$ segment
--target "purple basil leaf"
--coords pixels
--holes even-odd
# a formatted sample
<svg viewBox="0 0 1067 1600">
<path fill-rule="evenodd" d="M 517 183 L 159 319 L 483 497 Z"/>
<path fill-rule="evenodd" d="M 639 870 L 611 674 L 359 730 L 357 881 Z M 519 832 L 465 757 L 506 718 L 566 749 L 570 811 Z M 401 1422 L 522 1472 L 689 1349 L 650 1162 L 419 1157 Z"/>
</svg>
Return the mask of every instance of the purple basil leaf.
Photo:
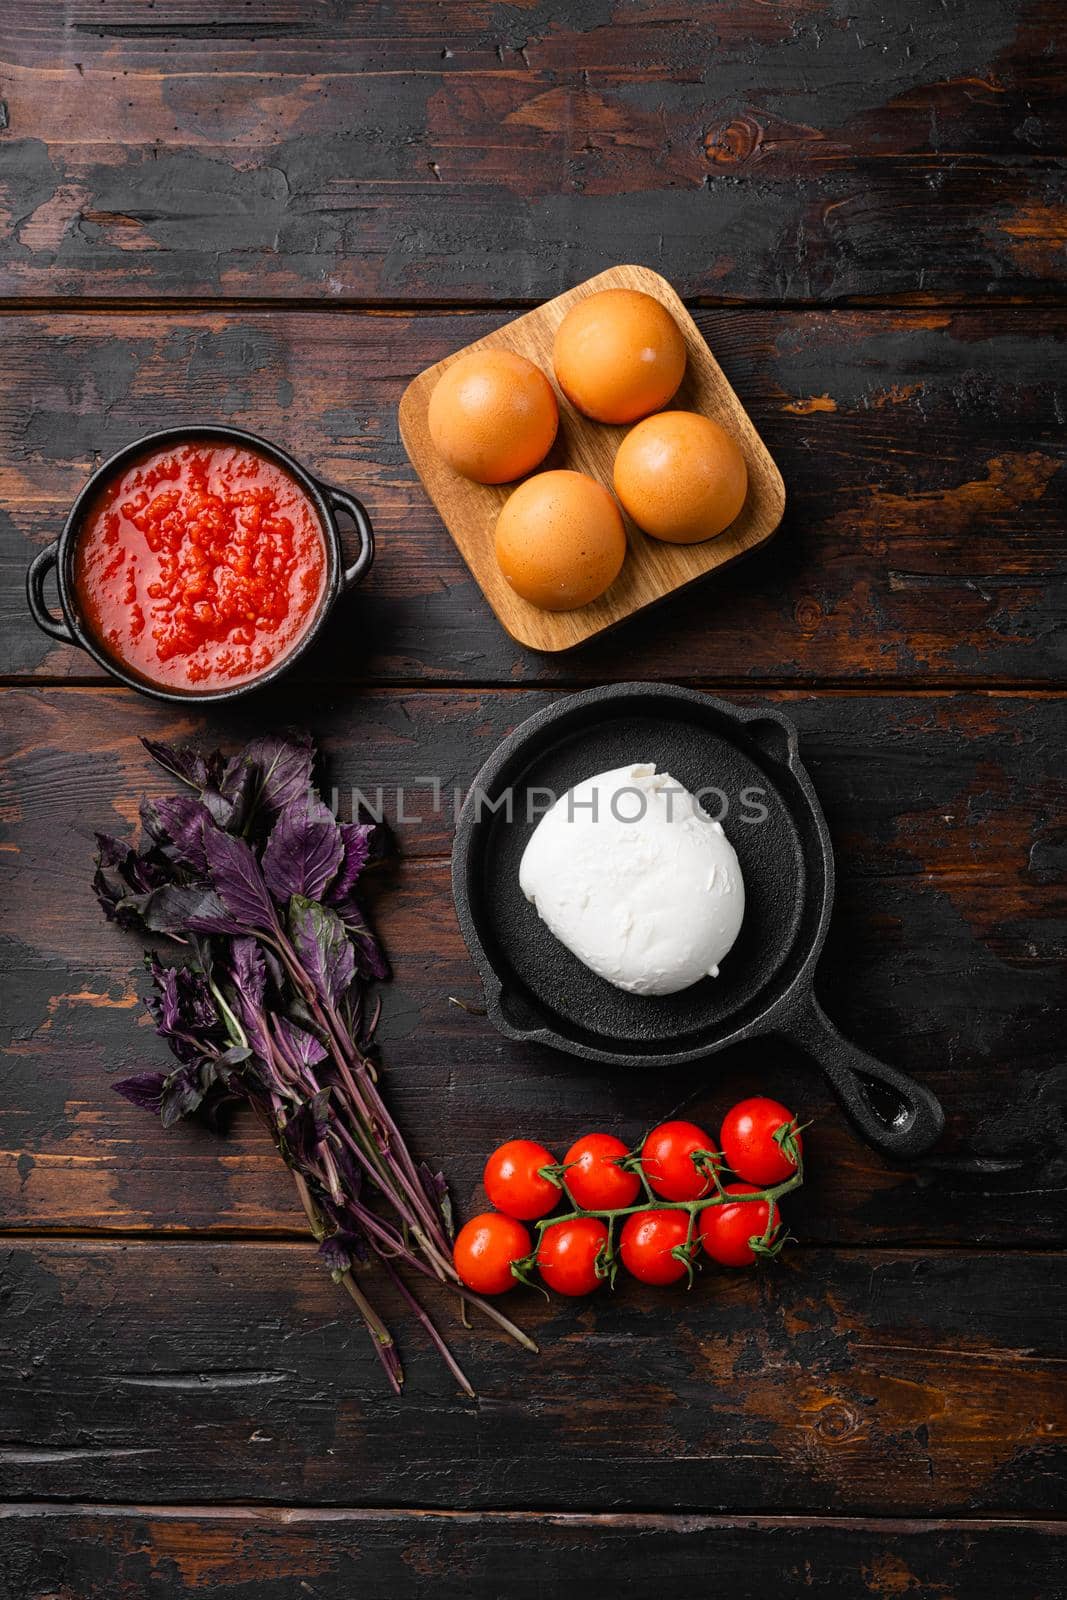
<svg viewBox="0 0 1067 1600">
<path fill-rule="evenodd" d="M 340 1226 L 335 1232 L 325 1239 L 319 1249 L 319 1254 L 331 1272 L 344 1272 L 351 1267 L 353 1259 L 359 1262 L 366 1262 L 369 1258 L 365 1235 Z"/>
<path fill-rule="evenodd" d="M 214 968 L 214 957 L 210 938 L 191 929 L 189 940 L 190 948 L 195 956 L 198 967 L 206 982 L 210 982 Z"/>
<path fill-rule="evenodd" d="M 445 1227 L 447 1237 L 452 1238 L 454 1234 L 454 1219 L 450 1193 L 447 1182 L 442 1172 L 433 1172 L 425 1162 L 420 1162 L 417 1171 L 424 1190 L 431 1202 L 439 1212 Z"/>
<path fill-rule="evenodd" d="M 334 816 L 322 801 L 310 795 L 286 807 L 275 823 L 266 844 L 262 859 L 263 874 L 272 894 L 284 906 L 294 894 L 313 900 L 321 900 L 327 885 L 340 867 L 344 853 L 341 831 Z"/>
<path fill-rule="evenodd" d="M 230 1110 L 241 1102 L 243 1096 L 238 1093 L 232 1093 L 220 1084 L 214 1084 L 206 1091 L 197 1113 L 198 1119 L 216 1135 L 223 1135 L 227 1130 Z"/>
<path fill-rule="evenodd" d="M 275 816 L 297 800 L 304 798 L 311 783 L 314 750 L 308 734 L 293 734 L 287 737 L 271 734 L 254 740 L 246 746 L 240 758 L 254 765 L 258 772 L 256 804 L 267 816 Z"/>
<path fill-rule="evenodd" d="M 142 737 L 141 742 L 151 757 L 167 771 L 182 782 L 198 789 L 204 788 L 210 780 L 208 764 L 196 751 L 188 747 L 180 748 Z"/>
<path fill-rule="evenodd" d="M 353 942 L 357 969 L 364 976 L 384 980 L 390 976 L 388 963 L 375 937 L 366 923 L 362 910 L 354 896 L 349 895 L 344 901 L 333 904 L 331 908 L 341 920 Z"/>
<path fill-rule="evenodd" d="M 108 834 L 97 832 L 95 836 L 97 847 L 97 864 L 102 869 L 114 868 L 119 866 L 125 859 L 130 850 L 129 844 Z"/>
<path fill-rule="evenodd" d="M 343 1274 L 351 1269 L 352 1263 L 347 1241 L 350 1236 L 343 1232 L 339 1231 L 331 1235 L 322 1242 L 318 1252 L 324 1264 L 332 1274 Z"/>
<path fill-rule="evenodd" d="M 148 997 L 146 1003 L 157 1024 L 158 1031 L 165 1035 L 179 1030 L 198 1035 L 220 1033 L 220 1025 L 213 998 L 203 974 L 188 965 L 165 965 L 154 956 L 148 956 L 146 963 L 157 993 Z"/>
<path fill-rule="evenodd" d="M 292 1024 L 288 1019 L 282 1017 L 277 1019 L 276 1027 L 288 1057 L 306 1066 L 314 1066 L 326 1058 L 328 1053 L 319 1039 L 307 1031 Z"/>
<path fill-rule="evenodd" d="M 271 1042 L 264 1010 L 266 975 L 263 953 L 255 940 L 249 936 L 232 940 L 230 970 L 234 1006 L 252 1046 L 262 1059 L 269 1062 L 271 1058 Z"/>
<path fill-rule="evenodd" d="M 229 911 L 217 894 L 209 888 L 171 884 L 143 897 L 139 907 L 141 919 L 148 930 L 181 938 L 190 930 L 208 933 L 243 933 L 244 927 Z"/>
<path fill-rule="evenodd" d="M 229 826 L 232 831 L 243 831 L 251 820 L 257 801 L 259 786 L 257 769 L 243 760 L 233 775 L 225 776 L 219 791 L 231 804 L 231 817 Z"/>
<path fill-rule="evenodd" d="M 231 978 L 243 1001 L 250 1006 L 259 1009 L 263 1007 L 266 984 L 266 971 L 263 952 L 255 939 L 248 936 L 233 939 L 231 947 Z"/>
<path fill-rule="evenodd" d="M 344 848 L 343 862 L 327 896 L 331 902 L 344 900 L 350 893 L 371 856 L 373 839 L 377 831 L 375 824 L 354 822 L 338 824 Z"/>
<path fill-rule="evenodd" d="M 285 1001 L 285 1018 L 324 1044 L 328 1045 L 328 1036 L 316 1020 L 304 1000 L 298 995 L 294 994 Z"/>
<path fill-rule="evenodd" d="M 228 1097 L 232 1097 L 235 1090 L 240 1087 L 240 1077 L 236 1069 L 242 1067 L 252 1059 L 252 1049 L 241 1046 L 232 1046 L 215 1058 L 213 1063 L 214 1073 L 218 1085 L 223 1087 Z"/>
<path fill-rule="evenodd" d="M 203 801 L 213 820 L 220 828 L 233 833 L 240 833 L 251 813 L 258 787 L 258 770 L 246 761 L 228 763 L 219 788 L 206 788 L 203 794 Z"/>
<path fill-rule="evenodd" d="M 155 799 L 143 798 L 139 813 L 146 833 L 172 863 L 188 866 L 200 875 L 207 871 L 203 840 L 204 827 L 209 815 L 203 803 L 191 795 L 179 794 Z"/>
<path fill-rule="evenodd" d="M 329 1089 L 322 1089 L 300 1104 L 281 1130 L 281 1138 L 287 1151 L 300 1163 L 314 1160 L 319 1144 L 326 1134 L 329 1122 Z"/>
<path fill-rule="evenodd" d="M 291 899 L 288 922 L 290 937 L 301 963 L 321 998 L 333 1006 L 347 989 L 354 975 L 355 963 L 353 948 L 344 926 L 335 912 L 318 903 L 297 895 Z"/>
<path fill-rule="evenodd" d="M 130 884 L 132 898 L 143 897 L 172 883 L 174 870 L 169 862 L 131 851 L 120 870 L 123 876 Z"/>
<path fill-rule="evenodd" d="M 177 984 L 177 968 L 162 964 L 155 956 L 148 956 L 145 961 L 157 991 L 145 997 L 145 1005 L 156 1024 L 157 1031 L 164 1036 L 177 1030 L 181 1023 L 181 1015 Z"/>
<path fill-rule="evenodd" d="M 231 915 L 242 927 L 222 931 L 247 932 L 257 930 L 268 931 L 277 926 L 276 914 L 257 859 L 252 849 L 246 842 L 218 829 L 205 830 L 204 842 L 208 863 L 215 889 Z"/>
<path fill-rule="evenodd" d="M 252 1058 L 252 1052 L 249 1047 L 233 1045 L 218 1055 L 213 1062 L 216 1071 L 233 1068 L 246 1062 Z"/>
<path fill-rule="evenodd" d="M 128 887 L 107 874 L 102 867 L 97 867 L 92 882 L 93 891 L 107 919 L 126 929 L 140 929 L 142 925 L 139 906 L 129 903 Z"/>
<path fill-rule="evenodd" d="M 275 995 L 282 995 L 285 991 L 287 982 L 283 965 L 275 953 L 270 948 L 264 948 L 262 952 L 269 986 Z"/>
<path fill-rule="evenodd" d="M 120 899 L 131 893 L 135 895 L 146 893 L 168 881 L 170 877 L 169 869 L 110 835 L 97 834 L 97 869 L 102 881 L 107 887 L 113 898 Z"/>
<path fill-rule="evenodd" d="M 183 1117 L 197 1110 L 204 1097 L 205 1089 L 199 1069 L 192 1064 L 181 1067 L 167 1078 L 162 1091 L 160 1114 L 163 1127 L 168 1128 Z"/>
<path fill-rule="evenodd" d="M 143 928 L 146 924 L 146 909 L 155 896 L 170 884 L 173 870 L 169 863 L 143 855 L 109 835 L 97 834 L 97 864 L 93 879 L 94 892 L 107 918 L 126 928 Z"/>
<path fill-rule="evenodd" d="M 151 1071 L 140 1073 L 112 1084 L 112 1090 L 137 1107 L 151 1111 L 159 1116 L 161 1110 L 162 1096 L 166 1078 L 162 1072 Z"/>
</svg>

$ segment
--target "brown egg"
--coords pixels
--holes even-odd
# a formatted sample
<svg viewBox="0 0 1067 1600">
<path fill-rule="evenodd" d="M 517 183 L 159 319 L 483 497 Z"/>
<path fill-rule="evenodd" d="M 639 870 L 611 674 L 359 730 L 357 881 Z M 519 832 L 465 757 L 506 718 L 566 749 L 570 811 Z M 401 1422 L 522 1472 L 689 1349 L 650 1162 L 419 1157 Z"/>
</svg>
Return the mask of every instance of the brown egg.
<svg viewBox="0 0 1067 1600">
<path fill-rule="evenodd" d="M 555 611 L 571 610 L 591 602 L 609 588 L 620 572 L 628 546 L 623 521 L 615 501 L 607 490 L 584 474 L 561 469 L 535 475 L 512 493 L 499 514 L 495 535 L 496 556 L 506 580 L 519 595 L 539 608 Z"/>
<path fill-rule="evenodd" d="M 614 489 L 625 510 L 644 531 L 660 540 L 681 544 L 696 543 L 719 534 L 733 522 L 741 510 L 747 494 L 747 466 L 738 444 L 720 425 L 702 414 L 671 410 L 645 419 L 629 432 L 617 451 L 614 467 Z"/>
<path fill-rule="evenodd" d="M 557 382 L 572 404 L 586 416 L 606 423 L 625 423 L 641 418 L 667 404 L 676 392 L 684 374 L 686 359 L 685 342 L 674 318 L 658 300 L 643 292 L 625 289 L 603 290 L 577 302 L 565 316 L 554 339 L 553 360 Z"/>
<path fill-rule="evenodd" d="M 557 398 L 546 375 L 525 357 L 504 349 L 477 350 L 455 361 L 443 373 L 432 392 L 428 410 L 429 431 L 435 448 L 457 472 L 480 483 L 494 484 L 512 481 L 535 468 L 544 458 L 555 440 L 559 417 Z"/>
</svg>

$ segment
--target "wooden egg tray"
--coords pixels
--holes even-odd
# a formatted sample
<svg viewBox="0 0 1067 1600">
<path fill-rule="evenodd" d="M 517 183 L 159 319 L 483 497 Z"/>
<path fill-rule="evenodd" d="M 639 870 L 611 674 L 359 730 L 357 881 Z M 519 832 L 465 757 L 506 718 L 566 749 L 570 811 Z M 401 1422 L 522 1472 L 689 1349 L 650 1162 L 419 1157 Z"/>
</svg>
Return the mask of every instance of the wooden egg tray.
<svg viewBox="0 0 1067 1600">
<path fill-rule="evenodd" d="M 662 276 L 645 267 L 624 265 L 609 269 L 424 370 L 407 386 L 399 408 L 400 433 L 409 457 L 455 543 L 500 622 L 517 642 L 542 652 L 567 650 L 761 545 L 777 530 L 786 501 L 781 474 L 677 293 Z M 484 486 L 457 474 L 436 452 L 430 438 L 427 418 L 430 395 L 443 370 L 461 356 L 482 348 L 504 348 L 529 357 L 553 382 L 552 350 L 555 331 L 573 303 L 598 290 L 620 287 L 640 290 L 662 302 L 674 316 L 687 345 L 687 368 L 681 387 L 667 409 L 700 411 L 721 423 L 739 443 L 748 467 L 749 489 L 741 514 L 723 534 L 694 545 L 673 545 L 650 538 L 624 515 L 629 549 L 623 569 L 612 587 L 596 601 L 568 613 L 540 610 L 517 595 L 503 577 L 494 555 L 493 534 L 499 510 L 516 485 Z M 614 456 L 630 425 L 607 425 L 588 420 L 573 408 L 555 385 L 560 408 L 560 428 L 554 447 L 537 471 L 564 468 L 583 471 L 611 490 Z"/>
</svg>

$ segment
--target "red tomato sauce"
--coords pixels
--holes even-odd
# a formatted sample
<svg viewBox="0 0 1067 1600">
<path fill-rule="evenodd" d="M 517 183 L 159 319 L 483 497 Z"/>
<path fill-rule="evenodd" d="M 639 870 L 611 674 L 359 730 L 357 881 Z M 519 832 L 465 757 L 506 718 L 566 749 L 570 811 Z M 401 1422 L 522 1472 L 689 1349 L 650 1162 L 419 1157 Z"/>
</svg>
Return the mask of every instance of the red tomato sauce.
<svg viewBox="0 0 1067 1600">
<path fill-rule="evenodd" d="M 315 505 L 289 472 L 271 460 L 245 447 L 195 441 L 148 454 L 104 487 L 83 518 L 74 557 L 74 585 L 81 614 L 100 644 L 131 672 L 157 685 L 196 692 L 232 687 L 257 676 L 291 650 L 315 618 L 328 580 L 325 540 Z"/>
</svg>

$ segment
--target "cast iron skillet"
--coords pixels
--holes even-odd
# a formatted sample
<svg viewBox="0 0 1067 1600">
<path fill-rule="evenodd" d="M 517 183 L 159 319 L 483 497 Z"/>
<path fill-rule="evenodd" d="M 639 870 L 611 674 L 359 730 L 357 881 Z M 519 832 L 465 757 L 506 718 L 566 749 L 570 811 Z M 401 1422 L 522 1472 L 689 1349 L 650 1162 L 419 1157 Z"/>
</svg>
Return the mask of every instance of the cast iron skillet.
<svg viewBox="0 0 1067 1600">
<path fill-rule="evenodd" d="M 541 1043 L 592 1061 L 639 1069 L 693 1062 L 746 1039 L 772 1032 L 794 1042 L 821 1068 L 862 1138 L 890 1158 L 905 1162 L 928 1151 L 943 1130 L 943 1111 L 929 1090 L 845 1040 L 820 1008 L 811 988 L 833 903 L 834 863 L 826 822 L 798 753 L 796 729 L 775 710 L 742 710 L 698 692 L 668 685 L 638 683 L 599 687 L 569 697 L 533 715 L 504 741 L 479 773 L 458 820 L 453 859 L 453 889 L 462 932 L 483 981 L 490 1020 L 509 1039 Z M 720 816 L 740 859 L 746 888 L 745 924 L 717 979 L 709 978 L 675 996 L 647 997 L 625 994 L 588 970 L 553 937 L 518 888 L 519 859 L 550 793 L 557 797 L 585 777 L 635 761 L 651 761 L 695 793 L 714 786 L 725 798 L 705 797 L 705 809 Z"/>
</svg>

